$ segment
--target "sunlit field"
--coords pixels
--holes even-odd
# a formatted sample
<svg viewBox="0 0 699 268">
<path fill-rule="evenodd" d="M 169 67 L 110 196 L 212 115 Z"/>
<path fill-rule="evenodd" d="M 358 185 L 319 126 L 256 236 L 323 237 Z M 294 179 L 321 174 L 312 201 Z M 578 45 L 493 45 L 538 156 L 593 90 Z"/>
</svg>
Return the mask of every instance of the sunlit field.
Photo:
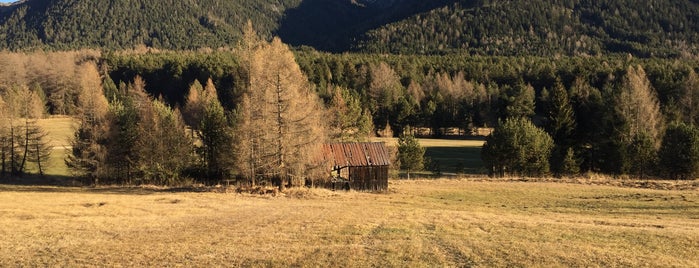
<svg viewBox="0 0 699 268">
<path fill-rule="evenodd" d="M 320 190 L 290 190 L 284 195 L 274 197 L 212 192 L 183 192 L 153 188 L 63 188 L 28 186 L 0 186 L 0 267 L 35 266 L 265 266 L 360 267 L 509 266 L 698 267 L 699 262 L 699 193 L 696 187 L 686 190 L 657 190 L 549 182 L 538 182 L 455 180 L 391 181 L 389 192 L 379 194 Z"/>
<path fill-rule="evenodd" d="M 464 174 L 484 174 L 485 172 L 480 156 L 480 150 L 483 144 L 483 140 L 445 139 L 419 139 L 420 145 L 426 148 L 426 156 L 430 159 L 431 163 L 427 168 L 429 172 L 422 172 L 423 175 L 428 174 L 432 175 L 433 171 L 438 172 L 437 176 L 443 175 Z M 71 171 L 65 165 L 64 160 L 72 138 L 77 127 L 78 121 L 69 117 L 52 117 L 54 118 L 41 119 L 36 122 L 48 133 L 48 141 L 53 147 L 53 152 L 51 156 L 50 163 L 46 166 L 45 173 L 47 176 L 61 178 L 72 175 Z M 390 146 L 396 146 L 398 140 L 394 138 L 374 138 L 373 141 L 378 141 L 385 142 Z M 36 170 L 30 166 L 28 171 L 36 173 Z"/>
</svg>

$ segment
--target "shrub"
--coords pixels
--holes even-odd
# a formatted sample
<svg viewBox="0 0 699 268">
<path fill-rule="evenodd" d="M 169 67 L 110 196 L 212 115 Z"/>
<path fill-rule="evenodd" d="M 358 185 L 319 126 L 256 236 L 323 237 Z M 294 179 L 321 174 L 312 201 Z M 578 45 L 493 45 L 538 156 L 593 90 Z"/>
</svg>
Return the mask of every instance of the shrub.
<svg viewBox="0 0 699 268">
<path fill-rule="evenodd" d="M 481 153 L 484 163 L 488 169 L 491 176 L 519 175 L 524 176 L 542 176 L 549 173 L 549 160 L 553 146 L 553 140 L 545 131 L 533 125 L 529 119 L 523 118 L 509 119 L 499 125 L 491 135 L 487 137 Z"/>
</svg>

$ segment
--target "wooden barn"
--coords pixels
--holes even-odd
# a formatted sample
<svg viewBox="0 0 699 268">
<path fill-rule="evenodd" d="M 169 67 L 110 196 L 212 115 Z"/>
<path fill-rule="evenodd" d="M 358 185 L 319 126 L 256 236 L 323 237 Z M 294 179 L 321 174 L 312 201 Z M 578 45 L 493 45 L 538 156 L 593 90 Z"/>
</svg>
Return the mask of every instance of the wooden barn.
<svg viewBox="0 0 699 268">
<path fill-rule="evenodd" d="M 390 156 L 383 142 L 354 142 L 352 143 L 333 143 L 325 144 L 323 148 L 325 157 L 332 171 L 333 179 L 330 183 L 329 187 L 336 189 L 347 189 L 375 191 L 376 190 L 386 190 L 388 187 L 388 174 L 390 162 Z"/>
</svg>

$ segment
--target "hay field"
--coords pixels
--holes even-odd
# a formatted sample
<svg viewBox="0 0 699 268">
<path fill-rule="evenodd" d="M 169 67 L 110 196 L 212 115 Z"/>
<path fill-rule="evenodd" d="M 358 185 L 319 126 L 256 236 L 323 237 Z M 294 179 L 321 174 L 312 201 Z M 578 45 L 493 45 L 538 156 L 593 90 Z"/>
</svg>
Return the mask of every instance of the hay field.
<svg viewBox="0 0 699 268">
<path fill-rule="evenodd" d="M 283 197 L 262 197 L 229 193 L 181 192 L 144 188 L 72 188 L 0 186 L 0 267 L 34 266 L 129 266 L 195 266 L 199 267 L 222 266 L 380 267 L 507 266 L 698 267 L 699 263 L 699 196 L 698 190 L 670 191 L 545 182 L 513 182 L 462 180 L 433 180 L 429 181 L 390 181 L 390 193 L 379 194 L 317 190 L 294 190 Z"/>
</svg>

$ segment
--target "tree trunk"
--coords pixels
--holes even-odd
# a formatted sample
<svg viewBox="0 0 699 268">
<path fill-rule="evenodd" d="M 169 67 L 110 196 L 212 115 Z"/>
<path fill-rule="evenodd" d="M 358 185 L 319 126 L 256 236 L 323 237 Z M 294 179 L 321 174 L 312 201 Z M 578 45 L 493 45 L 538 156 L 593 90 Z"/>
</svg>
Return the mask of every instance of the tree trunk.
<svg viewBox="0 0 699 268">
<path fill-rule="evenodd" d="M 40 176 L 42 176 L 44 175 L 41 163 L 41 153 L 39 143 L 37 140 L 36 147 L 36 153 L 37 153 L 36 157 L 38 169 Z"/>
<path fill-rule="evenodd" d="M 1 166 L 0 175 L 3 176 L 6 174 L 6 151 L 5 142 L 6 142 L 5 138 L 0 138 L 0 158 Z"/>
<path fill-rule="evenodd" d="M 16 175 L 17 171 L 16 161 L 15 146 L 15 141 L 14 126 L 11 122 L 10 127 L 10 145 L 9 149 L 10 157 L 10 172 L 12 175 Z"/>
</svg>

